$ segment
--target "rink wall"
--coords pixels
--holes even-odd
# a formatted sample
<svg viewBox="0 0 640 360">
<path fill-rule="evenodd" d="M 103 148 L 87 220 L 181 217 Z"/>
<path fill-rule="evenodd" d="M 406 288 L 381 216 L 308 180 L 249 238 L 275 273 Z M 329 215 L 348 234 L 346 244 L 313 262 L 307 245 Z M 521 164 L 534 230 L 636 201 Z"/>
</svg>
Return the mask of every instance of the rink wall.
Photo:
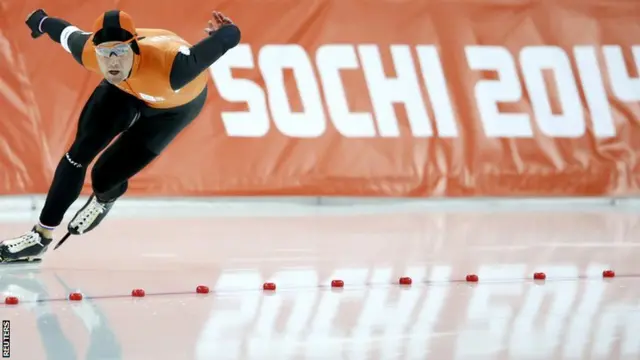
<svg viewBox="0 0 640 360">
<path fill-rule="evenodd" d="M 130 218 L 173 219 L 183 217 L 205 218 L 213 216 L 220 217 L 284 217 L 383 214 L 438 213 L 449 213 L 473 211 L 482 213 L 531 211 L 577 213 L 590 213 L 624 212 L 637 213 L 640 209 L 640 199 L 636 198 L 589 197 L 569 198 L 565 197 L 551 198 L 501 198 L 445 199 L 440 200 L 428 199 L 387 198 L 381 199 L 349 197 L 322 198 L 318 197 L 227 197 L 223 198 L 195 197 L 190 198 L 170 197 L 139 198 L 127 196 L 119 200 L 109 217 Z M 0 196 L 0 222 L 12 222 L 36 221 L 44 204 L 44 196 L 38 195 L 29 196 Z M 86 202 L 86 195 L 75 202 L 66 214 L 65 220 L 69 220 Z"/>
<path fill-rule="evenodd" d="M 136 197 L 198 198 L 256 196 L 298 196 L 305 203 L 337 203 L 366 198 L 419 199 L 527 197 L 634 197 L 640 190 L 640 76 L 640 8 L 635 0 L 567 0 L 454 2 L 442 0 L 373 1 L 341 0 L 264 2 L 256 0 L 221 3 L 219 9 L 234 20 L 242 30 L 242 43 L 212 66 L 209 98 L 201 116 L 176 139 L 163 156 L 131 181 L 129 195 Z M 46 37 L 32 40 L 24 23 L 27 12 L 43 6 L 50 15 L 62 18 L 89 32 L 96 16 L 113 6 L 113 1 L 99 0 L 79 6 L 74 3 L 32 0 L 3 2 L 4 21 L 0 23 L 0 110 L 0 195 L 45 194 L 56 166 L 73 139 L 79 112 L 100 78 L 80 67 L 66 51 Z M 175 2 L 140 0 L 121 3 L 140 28 L 163 28 L 175 31 L 191 43 L 199 41 L 212 9 L 210 3 L 194 0 L 180 1 L 188 15 L 176 16 Z M 159 101 L 154 94 L 145 94 L 150 101 Z"/>
</svg>

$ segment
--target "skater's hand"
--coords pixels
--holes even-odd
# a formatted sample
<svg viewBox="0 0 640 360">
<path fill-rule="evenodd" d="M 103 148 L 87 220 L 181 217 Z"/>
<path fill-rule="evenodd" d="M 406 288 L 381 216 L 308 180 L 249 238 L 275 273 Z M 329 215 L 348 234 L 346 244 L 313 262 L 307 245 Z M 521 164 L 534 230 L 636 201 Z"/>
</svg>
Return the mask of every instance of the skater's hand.
<svg viewBox="0 0 640 360">
<path fill-rule="evenodd" d="M 227 17 L 220 12 L 216 11 L 212 12 L 213 21 L 209 19 L 208 23 L 208 27 L 204 29 L 205 32 L 210 35 L 216 31 L 221 27 L 225 25 L 233 24 L 233 22 Z"/>
<path fill-rule="evenodd" d="M 42 35 L 43 35 L 43 31 L 41 31 L 41 24 L 44 19 L 48 17 L 47 13 L 42 9 L 37 9 L 29 14 L 26 19 L 25 22 L 30 29 L 32 38 L 37 38 Z"/>
</svg>

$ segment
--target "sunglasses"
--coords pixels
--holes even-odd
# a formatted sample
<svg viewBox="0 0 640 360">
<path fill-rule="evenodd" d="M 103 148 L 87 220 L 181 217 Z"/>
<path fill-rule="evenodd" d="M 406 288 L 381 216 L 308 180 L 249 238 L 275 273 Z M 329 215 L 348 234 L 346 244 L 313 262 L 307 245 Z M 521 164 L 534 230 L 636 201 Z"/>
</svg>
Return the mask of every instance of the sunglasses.
<svg viewBox="0 0 640 360">
<path fill-rule="evenodd" d="M 104 57 L 110 57 L 112 53 L 117 56 L 121 56 L 127 54 L 132 50 L 130 44 L 135 38 L 130 39 L 124 42 L 112 45 L 99 45 L 95 46 L 95 50 L 97 55 Z"/>
</svg>

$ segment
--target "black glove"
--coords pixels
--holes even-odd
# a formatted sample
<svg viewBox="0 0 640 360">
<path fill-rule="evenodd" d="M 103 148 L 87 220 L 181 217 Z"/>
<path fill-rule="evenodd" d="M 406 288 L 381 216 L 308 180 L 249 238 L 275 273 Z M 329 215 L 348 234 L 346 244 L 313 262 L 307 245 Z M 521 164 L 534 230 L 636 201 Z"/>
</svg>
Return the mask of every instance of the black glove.
<svg viewBox="0 0 640 360">
<path fill-rule="evenodd" d="M 41 22 L 44 18 L 48 16 L 46 12 L 42 9 L 38 9 L 29 14 L 25 22 L 31 30 L 31 35 L 34 39 L 39 37 L 44 34 L 39 28 Z"/>
</svg>

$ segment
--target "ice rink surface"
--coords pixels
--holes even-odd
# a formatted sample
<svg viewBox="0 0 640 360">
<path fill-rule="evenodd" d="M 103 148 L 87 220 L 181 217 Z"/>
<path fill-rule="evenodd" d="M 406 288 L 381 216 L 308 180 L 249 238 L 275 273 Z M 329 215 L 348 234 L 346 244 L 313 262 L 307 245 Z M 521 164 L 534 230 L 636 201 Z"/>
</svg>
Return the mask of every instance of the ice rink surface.
<svg viewBox="0 0 640 360">
<path fill-rule="evenodd" d="M 99 228 L 81 237 L 73 237 L 57 250 L 50 249 L 41 265 L 17 265 L 0 267 L 0 292 L 20 298 L 19 305 L 0 304 L 0 319 L 10 321 L 10 359 L 137 359 L 141 360 L 180 359 L 399 359 L 472 360 L 640 359 L 640 211 L 637 205 L 610 206 L 576 201 L 550 205 L 543 202 L 423 204 L 372 203 L 358 206 L 257 203 L 122 201 Z M 6 202 L 0 205 L 0 234 L 3 239 L 21 234 L 32 226 L 41 204 L 26 210 Z M 83 301 L 69 301 L 68 294 L 77 291 L 85 295 Z M 211 294 L 195 294 L 197 285 L 209 285 Z M 411 287 L 397 284 L 402 275 L 414 279 Z M 146 297 L 132 298 L 133 288 L 144 288 Z M 545 272 L 546 281 L 532 281 L 533 272 Z M 277 291 L 263 291 L 263 282 L 275 282 Z M 344 289 L 331 289 L 333 279 L 344 280 Z M 613 269 L 617 277 L 604 280 L 602 271 Z M 478 283 L 465 282 L 466 274 L 478 274 Z"/>
</svg>

